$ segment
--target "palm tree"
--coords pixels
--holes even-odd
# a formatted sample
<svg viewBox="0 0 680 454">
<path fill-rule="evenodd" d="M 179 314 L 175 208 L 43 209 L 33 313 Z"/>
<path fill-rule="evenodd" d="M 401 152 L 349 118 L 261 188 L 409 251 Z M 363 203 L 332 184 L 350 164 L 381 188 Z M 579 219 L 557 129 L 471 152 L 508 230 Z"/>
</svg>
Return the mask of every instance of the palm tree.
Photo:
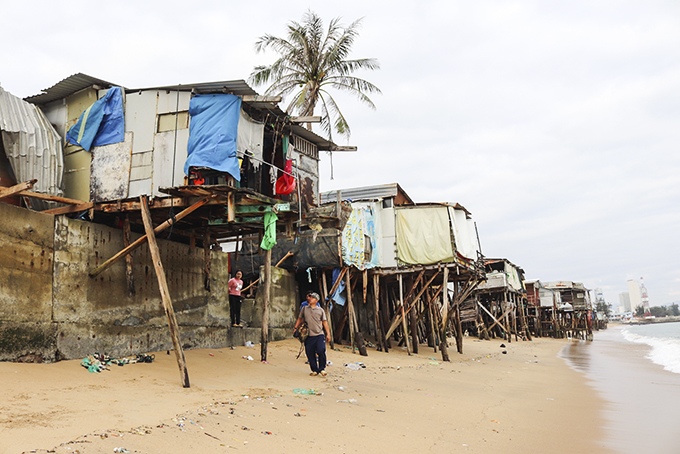
<svg viewBox="0 0 680 454">
<path fill-rule="evenodd" d="M 378 87 L 367 81 L 350 75 L 359 69 L 378 70 L 380 65 L 376 59 L 347 59 L 355 39 L 362 19 L 357 20 L 346 27 L 339 24 L 340 18 L 332 19 L 325 35 L 322 18 L 310 11 L 304 14 L 302 24 L 292 21 L 288 25 L 288 33 L 286 39 L 267 34 L 259 38 L 255 45 L 256 51 L 261 52 L 269 48 L 279 53 L 279 57 L 272 65 L 255 67 L 248 80 L 255 85 L 272 82 L 264 94 L 286 96 L 296 91 L 287 109 L 288 114 L 296 112 L 301 116 L 312 116 L 318 104 L 321 108 L 321 126 L 331 140 L 333 130 L 349 139 L 350 128 L 335 100 L 327 90 L 329 88 L 348 92 L 375 110 L 375 106 L 366 93 L 381 93 Z"/>
</svg>

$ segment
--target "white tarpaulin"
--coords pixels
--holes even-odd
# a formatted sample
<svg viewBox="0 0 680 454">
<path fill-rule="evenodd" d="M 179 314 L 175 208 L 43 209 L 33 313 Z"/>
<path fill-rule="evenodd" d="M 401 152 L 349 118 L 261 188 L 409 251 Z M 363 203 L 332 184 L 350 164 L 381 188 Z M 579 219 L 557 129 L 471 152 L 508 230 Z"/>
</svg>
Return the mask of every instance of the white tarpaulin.
<svg viewBox="0 0 680 454">
<path fill-rule="evenodd" d="M 237 151 L 240 156 L 247 153 L 253 155 L 255 159 L 251 160 L 254 169 L 258 169 L 263 159 L 263 148 L 264 124 L 256 123 L 241 109 L 238 126 L 237 141 Z"/>
<path fill-rule="evenodd" d="M 396 211 L 396 230 L 398 259 L 407 264 L 421 264 L 425 265 L 440 262 L 450 262 L 455 258 L 452 246 L 451 229 L 447 207 L 443 206 L 433 207 L 399 208 Z"/>
<path fill-rule="evenodd" d="M 465 211 L 448 206 L 448 208 L 453 224 L 455 241 L 457 252 L 464 257 L 473 260 L 477 259 L 478 244 L 477 244 L 474 224 L 472 220 L 468 219 Z"/>
</svg>

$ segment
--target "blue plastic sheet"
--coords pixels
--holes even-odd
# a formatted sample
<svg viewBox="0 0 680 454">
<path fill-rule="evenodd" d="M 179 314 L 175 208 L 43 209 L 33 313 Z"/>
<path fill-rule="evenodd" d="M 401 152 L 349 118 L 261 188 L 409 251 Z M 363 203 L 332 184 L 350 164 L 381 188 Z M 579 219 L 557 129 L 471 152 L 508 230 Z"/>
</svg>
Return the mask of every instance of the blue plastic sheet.
<svg viewBox="0 0 680 454">
<path fill-rule="evenodd" d="M 344 306 L 346 302 L 346 297 L 341 293 L 345 290 L 346 284 L 344 279 L 342 279 L 339 284 L 335 292 L 331 297 L 334 302 L 341 306 Z M 341 271 L 341 268 L 333 268 L 333 284 L 336 281 Z"/>
<path fill-rule="evenodd" d="M 189 111 L 191 118 L 188 146 L 188 155 L 183 171 L 188 175 L 189 167 L 205 167 L 230 174 L 240 182 L 240 175 L 239 162 L 237 156 L 237 138 L 238 124 L 241 105 L 241 98 L 237 96 L 228 94 L 197 95 L 191 99 Z"/>
<path fill-rule="evenodd" d="M 79 145 L 88 151 L 94 146 L 102 146 L 124 141 L 125 129 L 122 93 L 120 87 L 111 87 L 104 96 L 83 112 L 76 124 L 69 129 L 66 135 L 68 142 Z"/>
</svg>

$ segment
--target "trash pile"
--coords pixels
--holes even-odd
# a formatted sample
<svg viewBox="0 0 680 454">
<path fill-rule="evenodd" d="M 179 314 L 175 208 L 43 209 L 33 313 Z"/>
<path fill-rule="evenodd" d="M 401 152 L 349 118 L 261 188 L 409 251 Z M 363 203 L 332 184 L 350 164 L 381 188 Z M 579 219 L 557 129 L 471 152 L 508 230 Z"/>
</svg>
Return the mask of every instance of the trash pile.
<svg viewBox="0 0 680 454">
<path fill-rule="evenodd" d="M 121 358 L 115 358 L 105 354 L 101 354 L 98 352 L 94 352 L 93 354 L 88 356 L 82 360 L 80 364 L 87 369 L 91 373 L 99 373 L 105 370 L 110 370 L 107 366 L 114 365 L 123 366 L 127 364 L 142 363 L 151 363 L 155 360 L 155 355 L 142 354 Z"/>
</svg>

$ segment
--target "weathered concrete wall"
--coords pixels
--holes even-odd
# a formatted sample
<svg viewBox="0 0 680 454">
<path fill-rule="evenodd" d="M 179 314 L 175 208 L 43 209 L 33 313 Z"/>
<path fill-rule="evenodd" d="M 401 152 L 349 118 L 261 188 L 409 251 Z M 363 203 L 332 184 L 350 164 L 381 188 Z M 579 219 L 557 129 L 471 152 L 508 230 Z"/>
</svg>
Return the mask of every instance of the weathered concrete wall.
<svg viewBox="0 0 680 454">
<path fill-rule="evenodd" d="M 169 350 L 172 346 L 155 273 L 148 247 L 142 246 L 132 253 L 135 285 L 135 295 L 128 295 L 125 277 L 125 261 L 122 260 L 93 280 L 87 273 L 123 248 L 122 231 L 93 223 L 46 215 L 0 203 L 0 350 L 0 360 L 13 360 L 25 355 L 39 355 L 46 360 L 83 357 L 95 351 L 121 356 L 150 351 Z M 231 328 L 228 300 L 228 254 L 213 250 L 211 260 L 211 292 L 205 291 L 203 280 L 203 249 L 159 239 L 159 247 L 180 330 L 181 343 L 185 348 L 222 347 L 260 341 L 261 305 L 245 299 L 242 311 L 246 329 Z M 273 340 L 289 336 L 295 315 L 295 281 L 287 271 L 273 268 L 275 277 L 273 282 L 270 333 Z"/>
<path fill-rule="evenodd" d="M 272 277 L 271 298 L 269 310 L 269 336 L 272 341 L 279 340 L 291 337 L 294 324 L 297 317 L 296 309 L 299 304 L 296 300 L 297 290 L 297 284 L 293 274 L 284 269 L 271 266 Z M 242 307 L 242 319 L 245 315 L 249 327 L 257 328 L 257 337 L 255 342 L 260 342 L 260 330 L 262 326 L 263 293 L 260 285 L 255 300 L 244 300 Z M 264 272 L 264 267 L 260 267 L 260 282 L 263 282 Z"/>
<path fill-rule="evenodd" d="M 31 354 L 48 359 L 54 359 L 55 331 L 51 323 L 53 246 L 54 218 L 0 202 L 0 360 L 15 359 Z"/>
</svg>

